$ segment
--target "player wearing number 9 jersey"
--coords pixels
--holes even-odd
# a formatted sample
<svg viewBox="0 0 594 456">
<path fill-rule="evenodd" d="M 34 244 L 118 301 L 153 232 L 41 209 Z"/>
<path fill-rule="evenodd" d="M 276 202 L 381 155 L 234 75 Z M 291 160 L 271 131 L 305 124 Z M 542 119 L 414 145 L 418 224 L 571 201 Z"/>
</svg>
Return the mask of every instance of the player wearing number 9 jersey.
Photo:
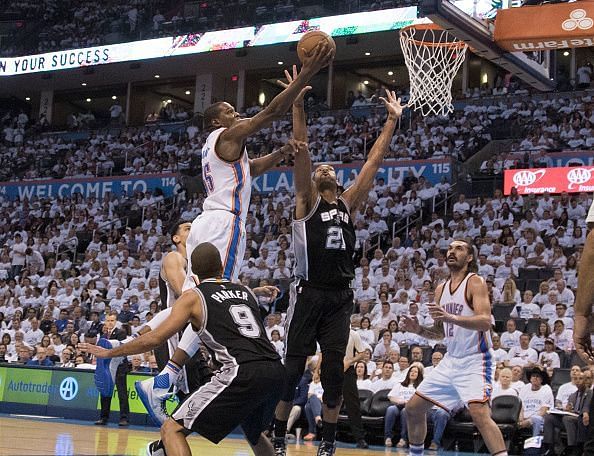
<svg viewBox="0 0 594 456">
<path fill-rule="evenodd" d="M 210 380 L 190 393 L 161 427 L 162 440 L 149 444 L 148 454 L 161 455 L 165 454 L 186 455 L 191 454 L 186 438 L 189 433 L 196 432 L 216 444 L 240 425 L 256 456 L 269 456 L 273 454 L 271 443 L 261 432 L 269 427 L 285 376 L 285 370 L 275 349 L 268 339 L 259 315 L 258 303 L 251 290 L 239 284 L 234 284 L 222 278 L 223 267 L 218 249 L 210 243 L 202 243 L 192 252 L 191 263 L 200 283 L 184 293 L 175 303 L 169 316 L 159 327 L 142 335 L 125 345 L 109 350 L 90 344 L 81 344 L 81 348 L 101 358 L 143 353 L 156 347 L 190 323 L 221 367 Z"/>
<path fill-rule="evenodd" d="M 274 442 L 276 455 L 284 455 L 286 427 L 295 389 L 304 371 L 307 356 L 315 354 L 317 341 L 322 351 L 321 372 L 321 381 L 324 391 L 323 398 L 323 438 L 318 450 L 318 456 L 331 456 L 335 450 L 336 423 L 342 400 L 342 390 L 344 374 L 343 361 L 349 336 L 350 320 L 354 304 L 351 283 L 354 278 L 354 262 L 355 234 L 351 215 L 367 197 L 382 161 L 403 108 L 393 92 L 388 92 L 387 100 L 383 99 L 388 115 L 383 131 L 376 141 L 359 175 L 352 186 L 339 196 L 336 175 L 332 166 L 322 165 L 316 169 L 312 181 L 311 172 L 312 167 L 306 142 L 307 138 L 302 98 L 298 98 L 293 108 L 294 136 L 296 142 L 295 171 L 296 206 L 293 227 L 293 245 L 295 256 L 295 281 L 290 288 L 290 304 L 287 312 L 286 345 L 286 364 L 288 379 L 276 413 Z"/>
</svg>

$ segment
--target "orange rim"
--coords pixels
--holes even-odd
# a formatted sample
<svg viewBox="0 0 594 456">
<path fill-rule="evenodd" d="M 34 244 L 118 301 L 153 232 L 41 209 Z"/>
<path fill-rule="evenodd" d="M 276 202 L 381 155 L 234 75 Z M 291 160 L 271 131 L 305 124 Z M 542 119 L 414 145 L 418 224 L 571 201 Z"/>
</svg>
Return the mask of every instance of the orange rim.
<svg viewBox="0 0 594 456">
<path fill-rule="evenodd" d="M 444 47 L 457 49 L 461 49 L 468 46 L 465 42 L 462 41 L 439 43 L 431 41 L 416 40 L 410 36 L 406 38 L 418 46 L 437 47 Z M 434 23 L 430 23 L 426 24 L 421 24 L 411 25 L 404 27 L 400 29 L 401 35 L 403 31 L 412 30 L 412 29 L 422 31 L 426 30 L 445 31 L 448 33 L 445 29 Z"/>
</svg>

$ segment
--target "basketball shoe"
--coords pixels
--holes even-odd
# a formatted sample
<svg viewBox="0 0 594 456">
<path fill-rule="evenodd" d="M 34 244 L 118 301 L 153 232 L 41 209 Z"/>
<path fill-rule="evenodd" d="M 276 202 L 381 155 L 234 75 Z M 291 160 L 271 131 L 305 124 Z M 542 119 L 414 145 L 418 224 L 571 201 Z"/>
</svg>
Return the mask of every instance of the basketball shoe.
<svg viewBox="0 0 594 456">
<path fill-rule="evenodd" d="M 161 440 L 157 440 L 149 443 L 146 448 L 146 456 L 166 456 L 166 454 L 165 449 Z"/>
<path fill-rule="evenodd" d="M 154 424 L 160 427 L 167 419 L 166 404 L 167 399 L 173 394 L 171 390 L 171 386 L 168 374 L 161 374 L 142 381 L 135 381 L 135 388 L 138 396 L 147 410 Z"/>
</svg>

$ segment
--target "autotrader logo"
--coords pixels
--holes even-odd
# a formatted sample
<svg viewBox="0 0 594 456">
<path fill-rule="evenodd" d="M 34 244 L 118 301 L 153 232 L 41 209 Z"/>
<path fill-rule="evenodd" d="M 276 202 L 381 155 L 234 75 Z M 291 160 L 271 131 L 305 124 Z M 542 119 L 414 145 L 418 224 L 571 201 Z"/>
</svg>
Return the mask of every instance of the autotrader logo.
<svg viewBox="0 0 594 456">
<path fill-rule="evenodd" d="M 74 399 L 77 395 L 79 387 L 77 382 L 75 378 L 71 377 L 66 377 L 61 383 L 59 387 L 59 392 L 62 399 L 66 401 L 70 401 Z"/>
</svg>

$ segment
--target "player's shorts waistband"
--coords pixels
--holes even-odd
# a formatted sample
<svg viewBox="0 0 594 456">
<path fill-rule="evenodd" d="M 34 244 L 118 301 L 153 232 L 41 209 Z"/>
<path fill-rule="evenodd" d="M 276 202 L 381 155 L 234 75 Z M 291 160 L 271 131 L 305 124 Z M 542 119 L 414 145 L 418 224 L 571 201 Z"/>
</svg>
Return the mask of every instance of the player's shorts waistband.
<svg viewBox="0 0 594 456">
<path fill-rule="evenodd" d="M 296 284 L 299 286 L 303 286 L 307 288 L 312 288 L 324 290 L 346 290 L 353 289 L 354 281 L 347 281 L 343 283 L 331 284 L 322 284 L 314 282 L 309 281 L 304 279 L 297 279 Z"/>
</svg>

